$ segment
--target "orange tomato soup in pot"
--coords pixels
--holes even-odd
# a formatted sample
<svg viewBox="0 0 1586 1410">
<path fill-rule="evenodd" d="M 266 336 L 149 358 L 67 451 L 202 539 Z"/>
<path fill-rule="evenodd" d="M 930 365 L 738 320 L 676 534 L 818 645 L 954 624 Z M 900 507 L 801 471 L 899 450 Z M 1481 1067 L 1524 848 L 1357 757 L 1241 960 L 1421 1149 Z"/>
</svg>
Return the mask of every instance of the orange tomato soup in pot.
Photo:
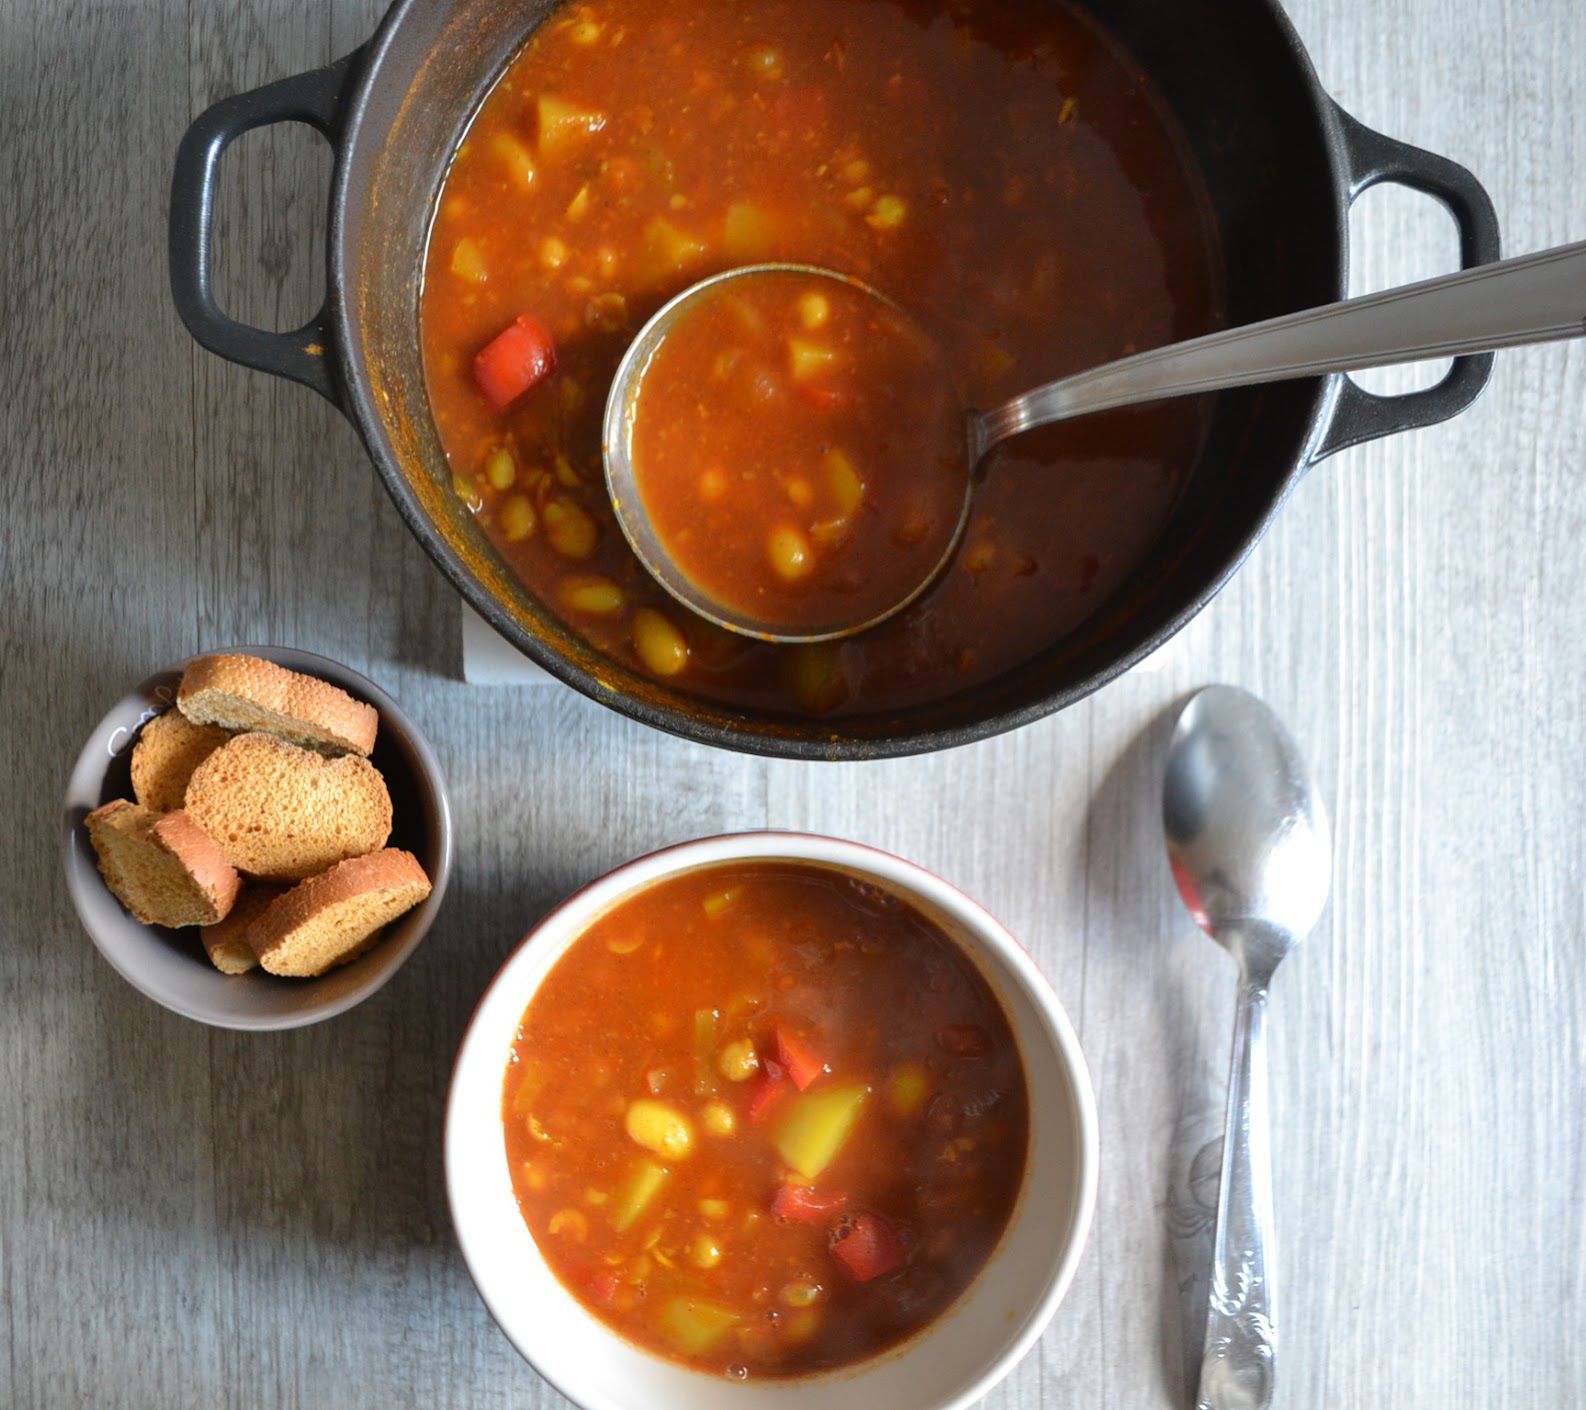
<svg viewBox="0 0 1586 1410">
<path fill-rule="evenodd" d="M 1174 120 L 1128 55 L 1083 13 L 1058 0 L 572 0 L 535 28 L 475 115 L 438 195 L 418 312 L 430 401 L 455 490 L 522 580 L 576 632 L 621 663 L 691 694 L 735 706 L 817 717 L 900 709 L 972 688 L 1031 660 L 1082 624 L 1141 562 L 1156 540 L 1198 452 L 1209 412 L 1206 401 L 1176 401 L 1044 428 L 1000 448 L 986 469 L 958 547 L 931 589 L 891 621 L 844 641 L 785 647 L 733 635 L 685 611 L 643 570 L 612 518 L 600 462 L 603 406 L 614 370 L 639 327 L 665 302 L 705 276 L 751 263 L 789 262 L 826 268 L 874 286 L 930 338 L 966 404 L 983 408 L 1046 380 L 1215 327 L 1220 320 L 1219 259 L 1207 198 Z M 878 591 L 940 523 L 929 505 L 909 505 L 929 476 L 899 488 L 804 415 L 865 418 L 816 328 L 753 389 L 765 397 L 721 424 L 690 465 L 684 435 L 666 453 L 688 492 L 666 506 L 672 540 L 712 544 L 694 569 L 728 592 L 771 591 L 811 614 L 846 582 Z M 712 488 L 749 469 L 766 493 L 742 522 L 724 531 Z M 831 470 L 822 446 L 844 451 L 855 478 Z M 698 392 L 712 368 L 702 348 L 688 379 Z M 771 486 L 787 500 L 786 516 L 768 524 Z M 678 393 L 669 420 L 686 427 L 692 403 Z"/>
<path fill-rule="evenodd" d="M 735 1379 L 802 1375 L 847 1365 L 892 1347 L 940 1317 L 976 1276 L 1002 1237 L 1022 1184 L 1028 1143 L 1028 1097 L 1018 1049 L 998 1000 L 950 936 L 903 899 L 832 870 L 803 864 L 741 861 L 662 880 L 619 903 L 573 943 L 536 991 L 516 1035 L 503 1086 L 503 1126 L 513 1185 L 528 1228 L 553 1272 L 586 1309 L 621 1335 L 661 1355 Z"/>
</svg>

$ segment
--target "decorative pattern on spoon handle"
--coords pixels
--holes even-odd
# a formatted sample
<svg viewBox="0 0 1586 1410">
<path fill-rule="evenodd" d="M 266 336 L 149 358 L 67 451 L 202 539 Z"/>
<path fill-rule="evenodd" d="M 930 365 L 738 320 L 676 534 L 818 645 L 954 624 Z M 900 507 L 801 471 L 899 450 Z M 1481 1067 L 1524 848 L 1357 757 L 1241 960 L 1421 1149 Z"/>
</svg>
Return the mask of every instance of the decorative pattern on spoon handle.
<svg viewBox="0 0 1586 1410">
<path fill-rule="evenodd" d="M 1265 1410 L 1271 1403 L 1275 1365 L 1274 1293 L 1272 1269 L 1273 1244 L 1265 1022 L 1268 995 L 1265 985 L 1246 981 L 1241 984 L 1232 1053 L 1209 1304 L 1196 1410 Z"/>
</svg>

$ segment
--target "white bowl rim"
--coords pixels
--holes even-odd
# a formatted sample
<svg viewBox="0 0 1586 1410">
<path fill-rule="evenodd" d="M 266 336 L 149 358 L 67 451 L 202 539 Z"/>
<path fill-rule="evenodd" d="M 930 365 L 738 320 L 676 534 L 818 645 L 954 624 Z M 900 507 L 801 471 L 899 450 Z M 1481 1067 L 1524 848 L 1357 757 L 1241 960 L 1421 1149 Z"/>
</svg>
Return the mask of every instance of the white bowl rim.
<svg viewBox="0 0 1586 1410">
<path fill-rule="evenodd" d="M 1048 1327 L 1074 1279 L 1088 1239 L 1098 1194 L 1099 1126 L 1090 1073 L 1075 1030 L 1052 985 L 1029 952 L 998 919 L 964 891 L 923 866 L 873 845 L 800 830 L 761 829 L 711 835 L 662 847 L 618 865 L 575 890 L 534 923 L 506 957 L 477 1000 L 461 1038 L 449 1080 L 443 1134 L 443 1171 L 453 1229 L 471 1281 L 498 1328 L 535 1372 L 565 1398 L 586 1410 L 632 1410 L 621 1402 L 586 1397 L 581 1390 L 546 1372 L 533 1352 L 509 1327 L 509 1317 L 482 1283 L 471 1248 L 474 1234 L 455 1197 L 466 1154 L 454 1120 L 459 1069 L 475 1038 L 480 1013 L 495 990 L 522 961 L 532 942 L 572 911 L 588 907 L 591 913 L 576 933 L 581 934 L 603 910 L 632 891 L 687 870 L 733 860 L 802 861 L 848 867 L 900 885 L 936 903 L 972 928 L 977 942 L 989 943 L 1017 978 L 1045 1025 L 1070 1081 L 1075 1123 L 1076 1190 L 1068 1237 L 1045 1288 L 999 1354 L 974 1381 L 949 1398 L 932 1403 L 928 1410 L 969 1410 L 1013 1370 Z M 930 1334 L 929 1324 L 912 1338 L 874 1359 L 807 1378 L 791 1378 L 783 1384 L 815 1386 L 828 1375 L 858 1375 Z"/>
<path fill-rule="evenodd" d="M 108 708 L 92 728 L 71 769 L 64 798 L 61 851 L 68 892 L 81 927 L 109 966 L 144 997 L 179 1016 L 211 1027 L 250 1032 L 284 1031 L 314 1025 L 342 1014 L 373 996 L 395 976 L 426 936 L 438 914 L 448 886 L 453 855 L 453 828 L 446 779 L 427 739 L 393 697 L 378 684 L 347 664 L 301 648 L 264 644 L 219 646 L 196 652 L 147 674 Z M 291 669 L 320 676 L 364 698 L 378 710 L 381 725 L 410 749 L 434 799 L 438 853 L 433 869 L 431 895 L 406 918 L 409 925 L 382 965 L 361 984 L 329 1000 L 286 1013 L 223 1016 L 150 987 L 135 965 L 130 965 L 103 940 L 80 888 L 95 882 L 111 904 L 120 906 L 95 869 L 91 882 L 76 861 L 81 820 L 73 816 L 84 793 L 98 793 L 106 770 L 94 747 L 104 725 L 132 700 L 147 697 L 149 685 L 164 676 L 179 676 L 192 660 L 211 655 L 255 655 Z"/>
</svg>

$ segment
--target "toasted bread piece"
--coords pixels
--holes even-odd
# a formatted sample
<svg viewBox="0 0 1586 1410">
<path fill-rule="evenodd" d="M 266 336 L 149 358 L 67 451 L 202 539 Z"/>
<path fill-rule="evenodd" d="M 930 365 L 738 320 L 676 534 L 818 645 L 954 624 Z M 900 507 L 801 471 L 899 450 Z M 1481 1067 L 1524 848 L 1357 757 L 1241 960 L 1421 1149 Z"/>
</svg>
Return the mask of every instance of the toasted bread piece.
<svg viewBox="0 0 1586 1410">
<path fill-rule="evenodd" d="M 179 710 L 171 709 L 153 718 L 142 727 L 131 757 L 131 779 L 137 803 L 158 812 L 171 812 L 182 808 L 188 781 L 195 768 L 230 737 L 229 731 L 214 725 L 192 723 Z"/>
<path fill-rule="evenodd" d="M 378 939 L 380 929 L 428 897 L 432 886 L 417 858 L 402 849 L 388 848 L 377 853 L 341 862 L 280 896 L 248 927 L 247 938 L 263 969 L 272 974 L 291 977 L 314 977 L 363 953 Z"/>
<path fill-rule="evenodd" d="M 282 893 L 278 887 L 256 883 L 245 885 L 229 913 L 217 923 L 204 926 L 200 931 L 200 938 L 211 962 L 220 971 L 227 974 L 245 973 L 257 966 L 257 958 L 246 939 L 246 932 L 251 923 Z"/>
<path fill-rule="evenodd" d="M 382 775 L 365 759 L 351 755 L 329 758 L 257 731 L 236 736 L 204 760 L 188 783 L 186 811 L 212 836 L 234 866 L 253 877 L 293 882 L 315 875 L 342 860 L 375 851 L 386 843 L 392 826 L 392 804 Z"/>
<path fill-rule="evenodd" d="M 178 690 L 177 703 L 184 716 L 195 723 L 211 723 L 233 730 L 264 731 L 300 745 L 331 754 L 352 753 L 368 757 L 374 745 L 378 724 L 377 710 L 327 682 L 252 656 L 222 654 L 197 657 L 188 664 Z"/>
<path fill-rule="evenodd" d="M 212 924 L 224 918 L 233 907 L 241 886 L 239 875 L 210 837 L 184 812 L 160 813 L 124 799 L 113 801 L 90 813 L 84 821 L 107 885 L 139 922 L 175 927 Z"/>
</svg>

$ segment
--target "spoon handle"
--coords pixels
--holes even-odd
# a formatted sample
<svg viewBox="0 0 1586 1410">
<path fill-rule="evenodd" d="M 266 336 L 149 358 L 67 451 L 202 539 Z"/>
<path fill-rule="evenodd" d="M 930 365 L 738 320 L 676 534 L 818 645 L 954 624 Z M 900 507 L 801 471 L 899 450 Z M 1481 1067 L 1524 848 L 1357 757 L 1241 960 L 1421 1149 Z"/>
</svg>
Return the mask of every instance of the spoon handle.
<svg viewBox="0 0 1586 1410">
<path fill-rule="evenodd" d="M 1273 1240 L 1265 1020 L 1268 998 L 1266 986 L 1243 980 L 1240 987 L 1231 1063 L 1209 1302 L 1196 1410 L 1266 1410 L 1271 1400 L 1275 1365 L 1274 1292 L 1271 1262 Z"/>
<path fill-rule="evenodd" d="M 971 418 L 972 453 L 976 461 L 1001 440 L 1034 427 L 1118 407 L 1220 389 L 1586 336 L 1586 242 L 1560 247 L 1162 347 L 1049 383 Z"/>
</svg>

